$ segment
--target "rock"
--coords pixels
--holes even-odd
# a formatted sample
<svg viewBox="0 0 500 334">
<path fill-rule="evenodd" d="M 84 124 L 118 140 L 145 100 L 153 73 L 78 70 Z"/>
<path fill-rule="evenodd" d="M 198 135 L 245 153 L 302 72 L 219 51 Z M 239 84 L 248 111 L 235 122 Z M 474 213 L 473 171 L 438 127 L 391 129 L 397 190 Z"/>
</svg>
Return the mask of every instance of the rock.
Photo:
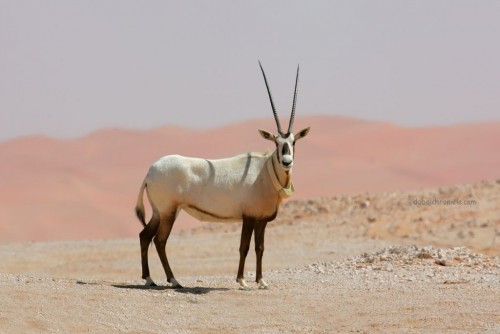
<svg viewBox="0 0 500 334">
<path fill-rule="evenodd" d="M 432 254 L 428 253 L 430 252 L 422 251 L 423 252 L 419 253 L 417 257 L 420 259 L 431 259 L 433 258 Z"/>
<path fill-rule="evenodd" d="M 442 266 L 447 266 L 448 264 L 446 260 L 442 259 L 437 259 L 436 258 L 435 263 Z"/>
</svg>

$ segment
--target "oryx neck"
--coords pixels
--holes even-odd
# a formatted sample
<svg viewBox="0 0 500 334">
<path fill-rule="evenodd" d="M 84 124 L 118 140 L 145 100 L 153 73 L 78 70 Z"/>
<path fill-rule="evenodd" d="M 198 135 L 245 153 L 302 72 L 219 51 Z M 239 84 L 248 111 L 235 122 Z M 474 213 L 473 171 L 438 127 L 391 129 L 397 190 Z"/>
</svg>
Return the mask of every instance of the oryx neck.
<svg viewBox="0 0 500 334">
<path fill-rule="evenodd" d="M 279 163 L 276 151 L 267 159 L 266 166 L 270 178 L 272 183 L 275 188 L 283 198 L 290 197 L 294 191 L 294 187 L 291 181 L 291 170 L 287 171 L 279 168 Z"/>
<path fill-rule="evenodd" d="M 281 167 L 278 157 L 278 153 L 279 152 L 275 151 L 275 154 L 272 155 L 272 160 L 273 170 L 280 183 L 284 187 L 289 187 L 289 186 L 291 182 L 291 175 L 292 171 L 291 169 L 287 171 L 282 168 Z"/>
</svg>

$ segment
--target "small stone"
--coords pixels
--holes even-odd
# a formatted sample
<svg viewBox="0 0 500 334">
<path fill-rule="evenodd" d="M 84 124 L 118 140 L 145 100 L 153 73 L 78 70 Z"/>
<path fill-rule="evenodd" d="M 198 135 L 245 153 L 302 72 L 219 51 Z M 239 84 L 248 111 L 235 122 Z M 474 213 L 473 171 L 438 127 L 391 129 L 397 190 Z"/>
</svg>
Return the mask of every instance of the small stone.
<svg viewBox="0 0 500 334">
<path fill-rule="evenodd" d="M 367 200 L 362 202 L 361 201 L 360 206 L 362 208 L 368 208 L 370 206 L 370 202 Z"/>
<path fill-rule="evenodd" d="M 446 261 L 447 260 L 441 259 L 437 259 L 436 258 L 435 263 L 442 266 L 446 266 L 448 265 Z"/>
<path fill-rule="evenodd" d="M 422 251 L 417 257 L 421 259 L 431 259 L 433 258 L 432 254 L 431 254 L 428 252 Z"/>
</svg>

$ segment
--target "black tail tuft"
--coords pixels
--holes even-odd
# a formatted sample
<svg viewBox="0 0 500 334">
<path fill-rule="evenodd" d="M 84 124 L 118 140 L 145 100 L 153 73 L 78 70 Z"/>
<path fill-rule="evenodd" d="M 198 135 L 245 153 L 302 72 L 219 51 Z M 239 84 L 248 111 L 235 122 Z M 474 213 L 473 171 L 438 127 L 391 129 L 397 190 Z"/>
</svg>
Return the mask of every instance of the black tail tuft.
<svg viewBox="0 0 500 334">
<path fill-rule="evenodd" d="M 135 210 L 136 215 L 139 220 L 144 227 L 146 227 L 145 216 L 144 218 L 144 213 L 140 208 L 136 207 Z"/>
</svg>

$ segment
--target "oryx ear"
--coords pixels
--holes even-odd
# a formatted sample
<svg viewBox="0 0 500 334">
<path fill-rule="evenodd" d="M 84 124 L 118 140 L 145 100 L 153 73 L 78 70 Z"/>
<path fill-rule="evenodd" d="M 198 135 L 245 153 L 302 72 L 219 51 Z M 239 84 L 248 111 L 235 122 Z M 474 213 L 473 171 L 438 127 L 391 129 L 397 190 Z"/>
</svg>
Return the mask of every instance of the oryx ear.
<svg viewBox="0 0 500 334">
<path fill-rule="evenodd" d="M 267 131 L 260 129 L 258 130 L 262 137 L 265 139 L 269 140 L 274 141 L 275 139 L 274 135 Z"/>
<path fill-rule="evenodd" d="M 304 137 L 309 133 L 310 127 L 308 127 L 300 131 L 294 135 L 296 141 Z"/>
</svg>

